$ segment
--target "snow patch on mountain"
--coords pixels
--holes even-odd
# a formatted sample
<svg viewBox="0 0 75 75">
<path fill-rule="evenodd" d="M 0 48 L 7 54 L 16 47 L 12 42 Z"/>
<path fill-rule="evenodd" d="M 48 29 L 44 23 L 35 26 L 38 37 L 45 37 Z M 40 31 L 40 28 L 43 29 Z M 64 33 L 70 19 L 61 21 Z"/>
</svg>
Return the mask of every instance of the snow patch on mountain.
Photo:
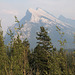
<svg viewBox="0 0 75 75">
<path fill-rule="evenodd" d="M 22 39 L 28 38 L 28 39 L 30 43 L 32 48 L 35 47 L 36 43 L 36 35 L 37 37 L 36 32 L 38 32 L 39 31 L 41 26 L 45 26 L 43 27 L 48 28 L 48 32 L 50 37 L 52 38 L 52 42 L 54 46 L 57 46 L 56 41 L 61 38 L 58 37 L 60 37 L 58 33 L 56 31 L 56 26 L 58 26 L 64 33 L 65 31 L 65 39 L 66 37 L 68 41 L 71 42 L 73 41 L 68 39 L 74 39 L 70 36 L 73 36 L 73 34 L 75 31 L 74 29 L 70 24 L 66 23 L 63 22 L 58 19 L 52 15 L 45 11 L 40 8 L 39 8 L 35 10 L 31 8 L 27 10 L 26 14 L 20 21 L 20 25 L 24 24 L 23 25 L 23 28 L 22 26 L 21 30 L 18 31 L 19 35 L 21 33 L 23 34 L 19 37 Z M 11 29 L 13 32 L 16 38 L 16 32 L 14 28 L 18 28 L 18 23 L 17 23 L 11 27 L 8 28 Z M 5 40 L 7 44 L 9 40 L 8 38 L 10 38 L 7 34 L 5 35 L 6 39 Z M 9 33 L 9 30 L 6 31 Z"/>
</svg>

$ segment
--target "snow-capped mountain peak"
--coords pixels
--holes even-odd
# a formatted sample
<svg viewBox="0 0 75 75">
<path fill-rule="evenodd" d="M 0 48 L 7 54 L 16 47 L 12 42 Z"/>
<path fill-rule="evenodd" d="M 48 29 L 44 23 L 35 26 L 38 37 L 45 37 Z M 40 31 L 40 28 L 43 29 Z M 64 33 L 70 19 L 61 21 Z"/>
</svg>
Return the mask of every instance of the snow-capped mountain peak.
<svg viewBox="0 0 75 75">
<path fill-rule="evenodd" d="M 55 17 L 44 10 L 43 10 L 40 8 L 38 8 L 35 10 L 31 8 L 27 10 L 26 15 L 20 20 L 20 24 L 21 26 L 23 23 L 23 28 L 22 26 L 21 30 L 18 31 L 20 35 L 21 31 L 23 35 L 19 37 L 24 38 L 28 38 L 29 41 L 31 45 L 31 48 L 35 47 L 36 43 L 36 35 L 37 37 L 36 32 L 38 32 L 41 26 L 45 26 L 43 27 L 48 28 L 48 32 L 52 40 L 53 45 L 56 46 L 57 46 L 57 42 L 56 42 L 59 38 L 60 37 L 56 31 L 56 26 L 57 24 L 59 28 L 64 32 L 65 32 L 66 35 L 65 36 L 68 40 L 72 42 L 71 38 L 73 38 L 69 36 L 73 36 L 73 32 L 75 32 L 74 26 L 73 28 L 72 25 L 65 23 L 61 21 Z M 13 25 L 15 26 L 10 27 L 10 28 L 13 32 L 16 37 L 16 32 L 14 28 L 19 26 L 18 25 L 18 24 Z M 5 35 L 6 39 L 5 40 L 7 44 L 9 41 L 8 37 L 9 38 L 10 38 L 7 34 Z M 9 29 L 8 28 L 7 33 L 9 33 Z"/>
<path fill-rule="evenodd" d="M 51 15 L 42 9 L 40 8 L 38 8 L 35 10 L 31 8 L 30 9 L 29 8 L 27 12 L 31 14 L 30 22 L 32 22 L 36 23 L 34 22 L 38 23 L 41 19 L 44 23 L 44 21 L 51 20 L 56 23 L 56 22 L 61 24 L 65 26 L 65 24 L 61 21 L 59 20 L 55 17 Z"/>
</svg>

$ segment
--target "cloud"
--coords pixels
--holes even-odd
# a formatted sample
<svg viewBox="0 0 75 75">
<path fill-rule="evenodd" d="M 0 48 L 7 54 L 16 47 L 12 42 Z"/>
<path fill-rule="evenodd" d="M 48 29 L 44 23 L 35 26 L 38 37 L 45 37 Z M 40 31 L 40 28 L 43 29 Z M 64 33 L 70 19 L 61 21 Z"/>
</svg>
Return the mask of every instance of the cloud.
<svg viewBox="0 0 75 75">
<path fill-rule="evenodd" d="M 12 15 L 19 15 L 18 11 L 16 10 L 4 10 L 6 9 L 2 10 L 2 13 Z"/>
</svg>

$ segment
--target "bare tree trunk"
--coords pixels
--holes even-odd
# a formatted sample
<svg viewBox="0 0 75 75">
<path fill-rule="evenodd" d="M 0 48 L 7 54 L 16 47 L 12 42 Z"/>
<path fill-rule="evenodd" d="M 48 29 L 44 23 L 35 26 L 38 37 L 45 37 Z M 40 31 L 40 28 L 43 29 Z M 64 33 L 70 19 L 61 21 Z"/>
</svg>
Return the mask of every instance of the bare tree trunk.
<svg viewBox="0 0 75 75">
<path fill-rule="evenodd" d="M 9 75 L 7 69 L 6 68 L 6 64 L 5 67 L 6 75 Z"/>
<path fill-rule="evenodd" d="M 14 75 L 12 73 L 12 66 L 11 64 L 10 75 Z"/>
<path fill-rule="evenodd" d="M 36 75 L 40 75 L 39 69 L 37 69 Z"/>
</svg>

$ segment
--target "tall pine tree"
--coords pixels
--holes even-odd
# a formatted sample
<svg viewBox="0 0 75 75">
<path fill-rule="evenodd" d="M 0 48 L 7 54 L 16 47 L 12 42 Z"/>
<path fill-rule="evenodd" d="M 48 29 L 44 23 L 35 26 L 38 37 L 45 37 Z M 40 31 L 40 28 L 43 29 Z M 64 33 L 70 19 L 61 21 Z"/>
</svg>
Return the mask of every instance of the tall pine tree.
<svg viewBox="0 0 75 75">
<path fill-rule="evenodd" d="M 49 71 L 51 67 L 49 67 L 49 63 L 50 64 L 52 63 L 48 61 L 51 60 L 48 58 L 51 58 L 50 53 L 53 49 L 53 48 L 50 37 L 49 38 L 48 33 L 44 27 L 40 27 L 40 32 L 37 32 L 37 36 L 39 36 L 35 38 L 39 41 L 37 42 L 38 44 L 34 50 L 33 54 L 34 58 L 33 57 L 34 65 L 36 66 L 33 66 L 35 70 L 36 73 L 38 73 L 38 72 L 42 75 L 48 75 L 49 73 Z"/>
</svg>

